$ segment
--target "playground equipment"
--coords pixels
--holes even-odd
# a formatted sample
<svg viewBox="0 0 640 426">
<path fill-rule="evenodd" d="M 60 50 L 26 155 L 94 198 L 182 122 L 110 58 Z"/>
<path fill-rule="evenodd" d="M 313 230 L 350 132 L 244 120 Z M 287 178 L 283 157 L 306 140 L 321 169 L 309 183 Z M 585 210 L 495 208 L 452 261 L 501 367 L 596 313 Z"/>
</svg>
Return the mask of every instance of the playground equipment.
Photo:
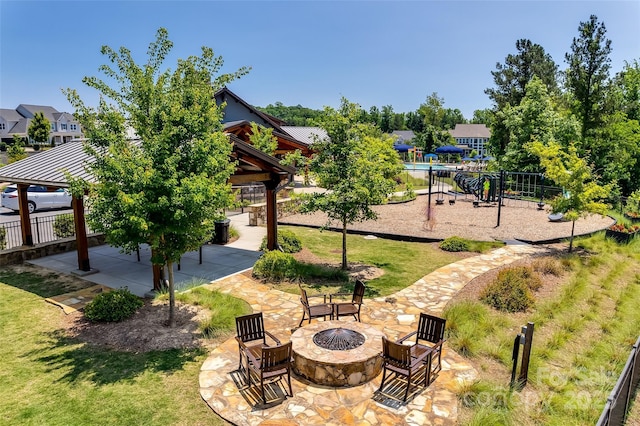
<svg viewBox="0 0 640 426">
<path fill-rule="evenodd" d="M 443 183 L 444 178 L 442 173 L 438 172 L 436 175 L 437 182 L 436 185 L 438 196 L 438 198 L 436 198 L 436 205 L 443 205 L 444 203 L 444 181 Z"/>
</svg>

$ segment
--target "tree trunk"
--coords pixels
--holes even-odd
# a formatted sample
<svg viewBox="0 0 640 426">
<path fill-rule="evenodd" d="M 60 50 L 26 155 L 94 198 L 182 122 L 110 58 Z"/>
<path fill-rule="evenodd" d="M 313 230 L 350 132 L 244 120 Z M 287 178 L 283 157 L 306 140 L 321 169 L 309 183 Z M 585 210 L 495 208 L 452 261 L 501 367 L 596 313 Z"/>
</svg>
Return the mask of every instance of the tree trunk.
<svg viewBox="0 0 640 426">
<path fill-rule="evenodd" d="M 168 326 L 172 329 L 175 325 L 175 300 L 174 283 L 173 264 L 171 261 L 167 261 L 168 272 L 169 282 L 169 315 Z"/>
<path fill-rule="evenodd" d="M 342 262 L 341 269 L 343 270 L 347 270 L 347 226 L 346 222 L 343 221 L 342 238 Z"/>
<path fill-rule="evenodd" d="M 575 224 L 575 220 L 573 221 L 572 222 L 572 228 L 570 240 L 569 250 L 568 250 L 570 254 L 572 251 L 574 235 Z"/>
</svg>

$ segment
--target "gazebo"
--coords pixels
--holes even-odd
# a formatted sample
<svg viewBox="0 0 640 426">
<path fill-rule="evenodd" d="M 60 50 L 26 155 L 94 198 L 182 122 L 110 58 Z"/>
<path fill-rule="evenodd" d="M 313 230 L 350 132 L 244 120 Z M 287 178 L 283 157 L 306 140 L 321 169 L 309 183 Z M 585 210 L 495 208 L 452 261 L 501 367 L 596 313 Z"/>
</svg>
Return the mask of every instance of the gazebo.
<svg viewBox="0 0 640 426">
<path fill-rule="evenodd" d="M 30 185 L 41 185 L 53 189 L 70 187 L 64 172 L 76 178 L 92 181 L 93 177 L 86 171 L 86 165 L 94 159 L 84 152 L 82 140 L 66 143 L 0 168 L 0 180 L 17 184 L 19 200 L 23 246 L 33 246 L 33 235 L 27 203 L 27 190 Z M 230 161 L 237 161 L 237 167 L 230 179 L 231 184 L 242 184 L 252 182 L 264 183 L 266 190 L 267 224 L 267 245 L 269 249 L 275 249 L 277 245 L 277 209 L 276 196 L 279 189 L 294 178 L 295 168 L 283 165 L 275 158 L 266 154 L 230 133 L 229 140 L 233 147 Z M 83 199 L 74 197 L 72 202 L 78 255 L 78 270 L 86 272 L 91 271 L 89 258 Z M 154 288 L 160 288 L 160 273 L 154 269 Z"/>
</svg>

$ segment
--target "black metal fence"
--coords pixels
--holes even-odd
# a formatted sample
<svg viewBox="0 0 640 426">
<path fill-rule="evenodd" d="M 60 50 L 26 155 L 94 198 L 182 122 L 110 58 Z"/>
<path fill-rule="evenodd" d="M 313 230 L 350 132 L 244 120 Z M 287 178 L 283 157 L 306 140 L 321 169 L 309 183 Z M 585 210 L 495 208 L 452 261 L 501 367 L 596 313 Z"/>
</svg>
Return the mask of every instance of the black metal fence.
<svg viewBox="0 0 640 426">
<path fill-rule="evenodd" d="M 73 226 L 73 213 L 60 213 L 48 216 L 34 217 L 30 218 L 34 244 L 49 242 L 76 235 Z M 17 220 L 9 222 L 0 223 L 0 249 L 10 249 L 22 245 L 22 239 L 21 222 Z M 71 216 L 68 220 L 63 223 L 63 218 L 55 219 L 63 215 Z"/>
<path fill-rule="evenodd" d="M 620 426 L 624 425 L 630 404 L 640 381 L 640 336 L 632 349 L 621 375 L 608 398 L 603 411 L 597 423 L 597 426 Z"/>
<path fill-rule="evenodd" d="M 224 211 L 227 216 L 244 213 L 246 206 L 258 203 L 266 202 L 266 187 L 262 184 L 250 184 L 252 185 L 233 186 L 233 189 L 236 193 L 236 199 L 237 207 L 233 209 L 228 209 Z"/>
</svg>

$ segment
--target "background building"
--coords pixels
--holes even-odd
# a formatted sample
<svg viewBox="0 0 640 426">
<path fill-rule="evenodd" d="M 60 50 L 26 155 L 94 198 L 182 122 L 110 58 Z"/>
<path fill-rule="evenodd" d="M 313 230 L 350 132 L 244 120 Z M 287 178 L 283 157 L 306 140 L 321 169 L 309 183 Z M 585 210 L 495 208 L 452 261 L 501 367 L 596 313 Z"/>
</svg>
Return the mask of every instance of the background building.
<svg viewBox="0 0 640 426">
<path fill-rule="evenodd" d="M 465 156 L 469 154 L 474 150 L 480 155 L 484 157 L 489 155 L 488 150 L 488 142 L 491 134 L 490 129 L 483 124 L 456 124 L 455 128 L 449 131 L 450 133 L 456 141 L 456 145 L 464 149 L 465 149 Z M 464 146 L 467 146 L 466 150 Z"/>
<path fill-rule="evenodd" d="M 48 119 L 51 125 L 50 133 L 48 142 L 56 145 L 68 142 L 74 138 L 79 138 L 83 137 L 80 124 L 73 115 L 65 112 L 58 112 L 55 108 L 48 106 L 20 104 L 15 110 L 7 109 L 0 109 L 0 140 L 4 142 L 11 143 L 15 134 L 23 138 L 28 138 L 28 131 L 31 121 L 37 112 L 42 112 L 44 117 Z"/>
</svg>

